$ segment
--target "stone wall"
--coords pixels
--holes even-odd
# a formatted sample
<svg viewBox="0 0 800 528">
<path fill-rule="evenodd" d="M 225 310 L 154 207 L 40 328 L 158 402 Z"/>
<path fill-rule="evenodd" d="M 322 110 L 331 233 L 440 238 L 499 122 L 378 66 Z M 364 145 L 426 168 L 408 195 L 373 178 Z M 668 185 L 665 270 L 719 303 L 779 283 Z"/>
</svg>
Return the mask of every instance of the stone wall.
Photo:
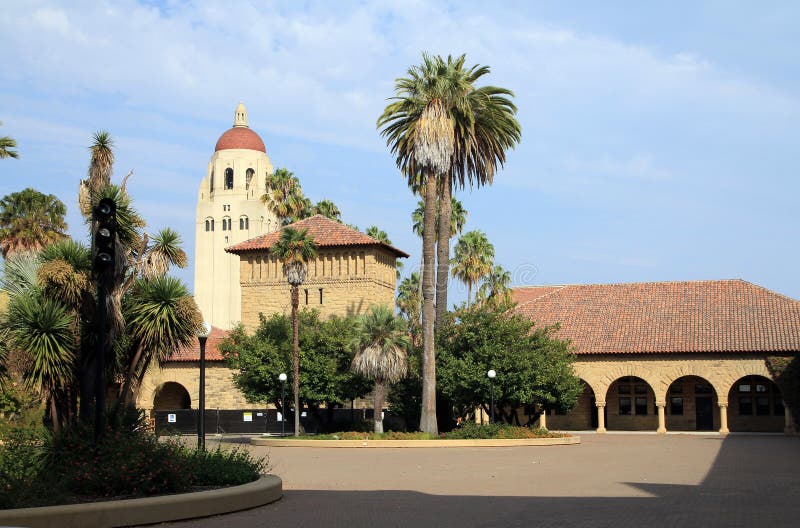
<svg viewBox="0 0 800 528">
<path fill-rule="evenodd" d="M 199 362 L 169 362 L 163 368 L 151 367 L 146 374 L 137 395 L 136 405 L 139 409 L 152 410 L 156 392 L 165 382 L 174 382 L 183 386 L 189 392 L 191 408 L 198 409 L 199 387 Z M 223 361 L 206 361 L 206 409 L 249 409 L 253 407 L 253 403 L 247 403 L 243 395 L 235 386 L 232 379 L 233 371 L 226 367 Z"/>
</svg>

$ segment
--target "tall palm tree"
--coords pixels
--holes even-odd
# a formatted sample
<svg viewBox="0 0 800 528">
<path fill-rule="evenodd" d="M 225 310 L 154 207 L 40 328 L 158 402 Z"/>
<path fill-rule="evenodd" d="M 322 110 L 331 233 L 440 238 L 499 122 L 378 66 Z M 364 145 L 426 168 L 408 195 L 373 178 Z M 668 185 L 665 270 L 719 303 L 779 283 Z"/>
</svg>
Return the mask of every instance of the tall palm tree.
<svg viewBox="0 0 800 528">
<path fill-rule="evenodd" d="M 447 64 L 440 58 L 424 54 L 421 65 L 409 67 L 407 78 L 398 78 L 395 82 L 395 96 L 378 119 L 377 125 L 396 159 L 397 166 L 406 177 L 409 187 L 420 186 L 424 189 L 423 253 L 422 282 L 423 308 L 423 366 L 422 371 L 423 387 L 420 429 L 431 434 L 439 433 L 436 418 L 436 382 L 434 328 L 435 313 L 434 266 L 436 255 L 435 223 L 437 191 L 439 176 L 450 172 L 454 141 L 454 133 L 448 113 L 452 87 L 446 74 Z"/>
<path fill-rule="evenodd" d="M 466 284 L 468 288 L 467 303 L 470 304 L 472 287 L 482 278 L 489 274 L 493 268 L 494 248 L 483 231 L 475 230 L 463 234 L 459 239 L 454 248 L 454 256 L 451 262 L 452 266 L 452 275 Z"/>
<path fill-rule="evenodd" d="M 335 203 L 327 199 L 323 199 L 315 204 L 312 209 L 312 215 L 320 214 L 330 219 L 335 220 L 341 223 L 341 211 Z"/>
<path fill-rule="evenodd" d="M 267 182 L 267 192 L 261 197 L 262 203 L 266 204 L 271 212 L 277 216 L 281 223 L 294 218 L 300 218 L 304 210 L 308 208 L 310 203 L 303 195 L 299 180 L 293 173 L 284 168 L 279 168 L 273 174 L 269 175 Z"/>
<path fill-rule="evenodd" d="M 18 152 L 14 150 L 17 146 L 16 141 L 12 137 L 6 136 L 2 136 L 0 139 L 0 159 L 11 158 L 18 158 Z M 0 122 L 0 126 L 3 124 Z"/>
<path fill-rule="evenodd" d="M 66 213 L 66 207 L 55 195 L 46 195 L 31 188 L 27 188 L 22 191 L 9 194 L 0 200 L 0 249 L 4 257 L 23 251 L 36 251 L 65 237 L 65 232 L 67 227 L 64 217 Z"/>
<path fill-rule="evenodd" d="M 89 148 L 91 155 L 87 178 L 79 182 L 79 204 L 81 212 L 86 219 L 91 219 L 92 213 L 92 207 L 97 201 L 96 197 L 102 189 L 110 184 L 114 161 L 113 141 L 108 131 L 98 131 L 93 134 L 92 143 Z"/>
<path fill-rule="evenodd" d="M 412 272 L 411 275 L 403 280 L 398 287 L 398 292 L 396 300 L 396 305 L 401 314 L 407 321 L 408 328 L 414 343 L 417 346 L 420 333 L 420 321 L 422 302 L 422 297 L 419 288 L 420 278 L 418 272 Z"/>
<path fill-rule="evenodd" d="M 501 266 L 495 265 L 491 270 L 483 279 L 483 281 L 478 290 L 477 294 L 477 298 L 494 305 L 501 305 L 508 304 L 511 299 L 511 291 L 510 287 L 511 281 L 511 274 Z"/>
<path fill-rule="evenodd" d="M 305 281 L 307 274 L 307 262 L 317 255 L 317 246 L 312 237 L 308 235 L 307 230 L 298 230 L 286 226 L 281 233 L 280 238 L 271 248 L 271 254 L 282 261 L 283 272 L 291 288 L 292 323 L 293 341 L 293 384 L 295 436 L 300 434 L 299 380 L 299 339 L 297 314 L 299 305 L 299 286 Z"/>
<path fill-rule="evenodd" d="M 407 353 L 410 343 L 403 319 L 396 317 L 391 309 L 384 305 L 374 305 L 357 320 L 355 336 L 351 345 L 354 355 L 351 367 L 353 371 L 374 381 L 374 432 L 383 434 L 382 408 L 384 400 L 385 386 L 403 379 L 408 374 Z"/>
</svg>

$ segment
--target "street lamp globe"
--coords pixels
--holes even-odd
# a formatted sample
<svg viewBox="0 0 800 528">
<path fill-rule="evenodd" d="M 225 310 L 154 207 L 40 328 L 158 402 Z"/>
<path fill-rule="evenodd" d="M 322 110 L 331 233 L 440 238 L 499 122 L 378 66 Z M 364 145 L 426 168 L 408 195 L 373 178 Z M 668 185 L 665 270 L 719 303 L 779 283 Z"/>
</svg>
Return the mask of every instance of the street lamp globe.
<svg viewBox="0 0 800 528">
<path fill-rule="evenodd" d="M 496 376 L 496 372 L 494 369 L 490 369 L 487 373 L 487 375 L 490 379 L 494 379 Z"/>
<path fill-rule="evenodd" d="M 287 379 L 287 375 L 284 373 L 280 373 L 278 377 L 281 382 L 285 382 Z"/>
<path fill-rule="evenodd" d="M 212 330 L 212 326 L 208 321 L 204 321 L 201 326 L 201 329 L 198 331 L 197 336 L 201 338 L 208 338 L 210 335 Z"/>
</svg>

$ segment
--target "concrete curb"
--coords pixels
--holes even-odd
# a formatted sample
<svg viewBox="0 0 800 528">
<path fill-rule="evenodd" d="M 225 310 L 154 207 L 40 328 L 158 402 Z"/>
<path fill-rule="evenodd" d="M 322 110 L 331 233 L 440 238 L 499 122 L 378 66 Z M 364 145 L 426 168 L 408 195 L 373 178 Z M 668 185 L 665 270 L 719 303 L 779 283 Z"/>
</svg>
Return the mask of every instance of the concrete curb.
<svg viewBox="0 0 800 528">
<path fill-rule="evenodd" d="M 223 514 L 260 506 L 279 500 L 282 496 L 282 480 L 275 475 L 265 475 L 256 481 L 242 485 L 199 492 L 80 504 L 4 510 L 0 511 L 0 525 L 39 528 L 54 528 L 119 527 L 188 519 Z"/>
<path fill-rule="evenodd" d="M 445 448 L 468 447 L 506 447 L 567 445 L 580 444 L 580 437 L 575 436 L 560 438 L 506 439 L 441 440 L 309 440 L 278 438 L 254 438 L 250 441 L 252 445 L 278 447 L 305 447 L 328 448 Z"/>
</svg>

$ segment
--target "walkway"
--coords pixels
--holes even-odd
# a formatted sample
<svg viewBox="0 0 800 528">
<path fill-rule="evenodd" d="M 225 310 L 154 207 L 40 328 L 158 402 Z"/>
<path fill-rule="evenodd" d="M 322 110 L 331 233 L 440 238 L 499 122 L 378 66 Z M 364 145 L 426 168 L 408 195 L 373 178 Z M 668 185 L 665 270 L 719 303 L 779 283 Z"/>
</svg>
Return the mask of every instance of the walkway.
<svg viewBox="0 0 800 528">
<path fill-rule="evenodd" d="M 197 527 L 433 527 L 536 527 L 725 526 L 797 526 L 800 514 L 800 439 L 780 436 L 614 435 L 585 435 L 582 445 L 536 448 L 392 449 L 387 450 L 272 448 L 270 455 L 273 471 L 284 479 L 285 498 L 272 505 L 222 517 L 164 525 L 172 528 Z M 264 453 L 263 448 L 253 448 L 254 453 Z"/>
</svg>

